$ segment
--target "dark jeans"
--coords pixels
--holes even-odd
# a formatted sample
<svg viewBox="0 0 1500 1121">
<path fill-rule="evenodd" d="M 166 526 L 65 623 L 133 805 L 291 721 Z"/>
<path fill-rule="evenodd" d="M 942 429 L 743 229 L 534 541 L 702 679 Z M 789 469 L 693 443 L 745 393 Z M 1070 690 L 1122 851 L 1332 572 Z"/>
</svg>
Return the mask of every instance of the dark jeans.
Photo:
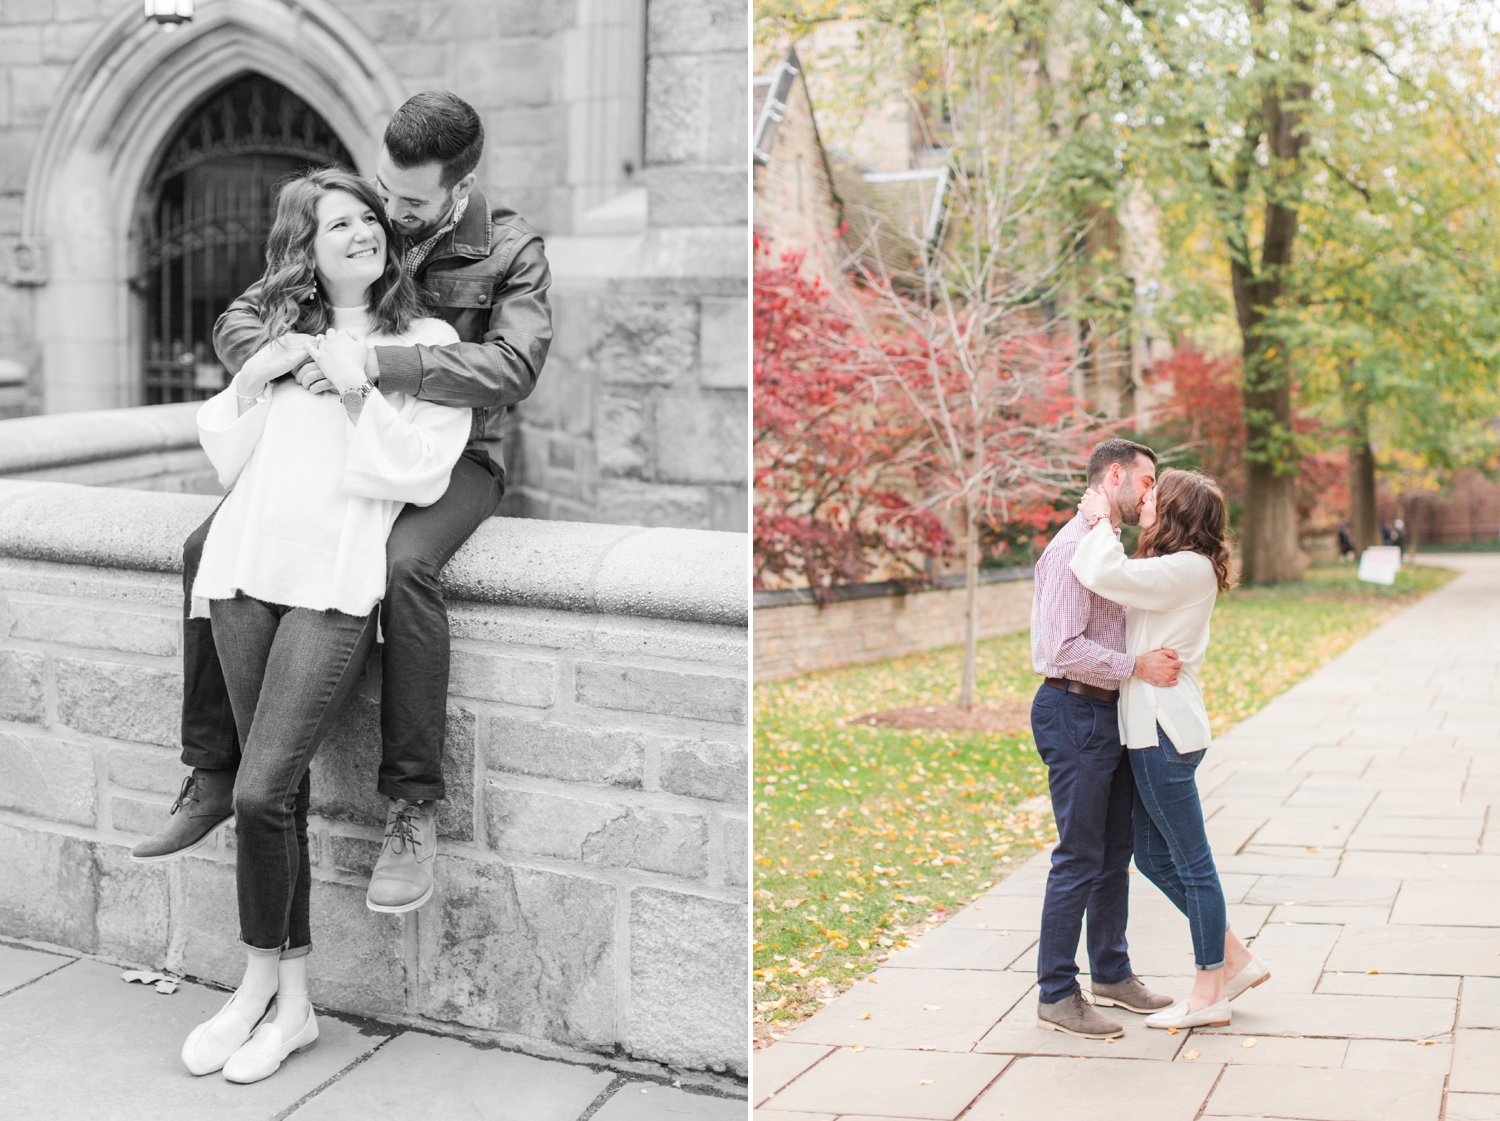
<svg viewBox="0 0 1500 1121">
<path fill-rule="evenodd" d="M 1034 698 L 1031 715 L 1035 743 L 1048 771 L 1049 789 L 1059 837 L 1046 887 L 1038 949 L 1039 999 L 1048 1004 L 1066 999 L 1078 986 L 1076 957 L 1085 913 L 1087 917 L 1089 967 L 1093 980 L 1110 985 L 1132 976 L 1125 933 L 1128 919 L 1128 868 L 1132 853 L 1131 811 L 1135 794 L 1131 771 L 1118 733 L 1117 706 L 1043 685 Z"/>
<path fill-rule="evenodd" d="M 1214 969 L 1223 966 L 1227 922 L 1226 905 L 1207 836 L 1194 772 L 1205 751 L 1180 754 L 1158 724 L 1159 746 L 1128 751 L 1136 787 L 1134 825 L 1136 866 L 1143 875 L 1163 891 L 1189 920 L 1197 969 Z"/>
<path fill-rule="evenodd" d="M 411 800 L 444 798 L 441 758 L 445 732 L 449 667 L 449 629 L 440 580 L 441 570 L 454 553 L 497 508 L 503 492 L 502 482 L 488 463 L 467 452 L 457 463 L 445 494 L 430 507 L 405 506 L 387 541 L 388 584 L 382 606 L 382 758 L 377 789 L 384 796 Z M 208 769 L 234 769 L 241 758 L 234 720 L 209 620 L 186 618 L 191 609 L 191 592 L 212 516 L 184 544 L 184 701 L 182 721 L 183 764 Z"/>
<path fill-rule="evenodd" d="M 243 751 L 235 781 L 237 893 L 243 943 L 259 950 L 300 949 L 310 945 L 310 871 L 307 830 L 310 787 L 309 765 L 317 747 L 353 693 L 376 633 L 375 612 L 363 618 L 338 612 L 291 608 L 243 596 L 210 603 L 214 637 Z"/>
</svg>

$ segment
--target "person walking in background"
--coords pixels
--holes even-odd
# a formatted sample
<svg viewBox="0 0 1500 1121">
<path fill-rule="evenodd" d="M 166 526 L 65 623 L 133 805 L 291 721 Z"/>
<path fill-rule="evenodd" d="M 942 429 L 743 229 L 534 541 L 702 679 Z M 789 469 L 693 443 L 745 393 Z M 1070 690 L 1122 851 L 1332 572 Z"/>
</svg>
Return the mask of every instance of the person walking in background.
<svg viewBox="0 0 1500 1121">
<path fill-rule="evenodd" d="M 441 761 L 446 725 L 450 635 L 439 574 L 452 555 L 497 508 L 505 487 L 500 432 L 505 410 L 531 394 L 553 336 L 547 294 L 551 277 L 539 234 L 511 210 L 492 208 L 475 183 L 484 145 L 483 125 L 472 107 L 451 93 L 430 90 L 406 101 L 386 127 L 375 187 L 394 232 L 391 252 L 434 311 L 456 331 L 456 339 L 440 344 L 386 341 L 365 351 L 364 373 L 373 384 L 426 402 L 476 410 L 472 433 L 441 498 L 428 506 L 408 506 L 398 518 L 386 544 L 387 580 L 381 608 L 383 639 L 379 792 L 389 799 L 384 846 L 371 876 L 366 905 L 377 912 L 400 913 L 420 906 L 433 896 L 436 802 L 445 796 Z M 132 850 L 134 860 L 152 862 L 175 859 L 200 847 L 231 814 L 231 797 L 240 756 L 231 702 L 206 620 L 185 619 L 182 763 L 192 768 L 164 829 Z M 215 350 L 233 374 L 261 349 L 264 281 L 249 289 L 218 319 Z M 212 517 L 184 545 L 184 589 L 191 588 Z M 296 375 L 315 394 L 335 391 L 318 363 L 306 363 Z"/>
<path fill-rule="evenodd" d="M 1124 1007 L 1144 1014 L 1169 1006 L 1172 999 L 1150 992 L 1131 970 L 1126 936 L 1134 795 L 1132 772 L 1119 734 L 1116 708 L 1121 682 L 1136 678 L 1162 688 L 1175 684 L 1180 663 L 1172 649 L 1127 653 L 1124 608 L 1081 585 L 1069 564 L 1091 525 L 1078 515 L 1059 531 L 1036 564 L 1031 633 L 1033 668 L 1045 678 L 1031 705 L 1031 724 L 1038 751 L 1048 770 L 1048 784 L 1059 837 L 1047 882 L 1038 947 L 1038 1027 L 1096 1040 L 1123 1035 L 1123 1026 L 1100 1013 L 1094 1005 Z M 1155 483 L 1156 454 L 1131 440 L 1109 439 L 1094 448 L 1087 463 L 1087 484 L 1106 497 L 1110 526 L 1138 524 L 1142 502 Z M 1086 913 L 1093 1004 L 1085 1000 L 1079 986 L 1076 954 Z"/>
<path fill-rule="evenodd" d="M 392 230 L 370 185 L 340 169 L 322 169 L 293 180 L 281 188 L 262 283 L 261 344 L 225 389 L 200 408 L 197 421 L 204 448 L 228 493 L 211 524 L 191 592 L 197 618 L 206 610 L 242 749 L 233 790 L 238 908 L 247 968 L 239 988 L 217 1015 L 194 1029 L 181 1049 L 184 1065 L 196 1076 L 222 1069 L 230 1082 L 253 1082 L 272 1074 L 291 1052 L 315 1043 L 319 1031 L 308 996 L 306 956 L 310 950 L 309 764 L 357 682 L 375 637 L 379 601 L 385 591 L 385 541 L 405 502 L 428 506 L 442 497 L 470 433 L 472 411 L 423 401 L 401 391 L 377 390 L 364 375 L 365 358 L 372 344 L 448 346 L 458 337 L 442 320 L 419 318 L 416 288 L 389 250 Z M 283 374 L 308 355 L 340 395 L 316 395 Z"/>
<path fill-rule="evenodd" d="M 1226 508 L 1222 492 L 1212 480 L 1193 472 L 1168 469 L 1145 495 L 1139 517 L 1142 533 L 1135 559 L 1127 559 L 1110 521 L 1116 503 L 1101 489 L 1090 489 L 1079 504 L 1079 517 L 1092 527 L 1078 543 L 1069 567 L 1088 591 L 1125 607 L 1126 651 L 1141 653 L 1167 645 L 1181 657 L 1178 673 L 1170 687 L 1136 677 L 1123 682 L 1119 703 L 1119 725 L 1135 786 L 1133 813 L 1135 866 L 1188 917 L 1197 972 L 1189 996 L 1146 1018 L 1147 1027 L 1182 1029 L 1230 1023 L 1229 1000 L 1270 978 L 1268 966 L 1228 929 L 1225 900 L 1206 833 L 1195 773 L 1211 742 L 1210 726 L 1197 677 L 1207 651 L 1210 619 L 1218 593 L 1230 587 Z"/>
<path fill-rule="evenodd" d="M 1346 519 L 1340 519 L 1337 535 L 1337 542 L 1340 559 L 1352 559 L 1356 553 L 1349 524 Z"/>
</svg>

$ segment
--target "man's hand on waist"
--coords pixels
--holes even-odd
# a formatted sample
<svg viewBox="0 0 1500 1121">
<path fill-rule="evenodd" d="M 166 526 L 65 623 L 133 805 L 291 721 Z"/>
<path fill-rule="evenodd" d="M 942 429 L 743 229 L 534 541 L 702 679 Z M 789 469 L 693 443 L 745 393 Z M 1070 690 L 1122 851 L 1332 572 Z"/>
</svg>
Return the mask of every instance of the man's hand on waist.
<svg viewBox="0 0 1500 1121">
<path fill-rule="evenodd" d="M 1173 650 L 1165 647 L 1136 657 L 1133 676 L 1141 679 L 1154 686 L 1166 688 L 1177 686 L 1181 665 L 1181 661 Z"/>
</svg>

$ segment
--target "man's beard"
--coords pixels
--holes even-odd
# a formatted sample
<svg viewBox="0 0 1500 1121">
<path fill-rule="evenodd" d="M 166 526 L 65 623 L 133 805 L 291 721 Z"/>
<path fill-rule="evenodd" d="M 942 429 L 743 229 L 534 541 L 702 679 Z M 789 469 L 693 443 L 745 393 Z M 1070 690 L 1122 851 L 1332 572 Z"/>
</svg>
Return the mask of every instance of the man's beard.
<svg viewBox="0 0 1500 1121">
<path fill-rule="evenodd" d="M 1132 526 L 1136 526 L 1140 524 L 1141 504 L 1137 503 L 1134 507 L 1127 509 L 1122 506 L 1120 509 L 1120 520 L 1122 525 Z"/>
<path fill-rule="evenodd" d="M 417 245 L 431 237 L 444 227 L 451 220 L 457 201 L 450 196 L 450 204 L 439 218 L 432 222 L 419 227 L 410 227 L 398 226 L 405 241 L 408 245 Z"/>
</svg>

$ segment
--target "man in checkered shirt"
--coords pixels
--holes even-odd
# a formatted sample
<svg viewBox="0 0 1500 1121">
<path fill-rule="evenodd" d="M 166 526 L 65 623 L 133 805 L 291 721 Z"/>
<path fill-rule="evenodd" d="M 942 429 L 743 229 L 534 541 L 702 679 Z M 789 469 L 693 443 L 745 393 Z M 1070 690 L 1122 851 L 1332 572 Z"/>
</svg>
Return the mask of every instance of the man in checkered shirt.
<svg viewBox="0 0 1500 1121">
<path fill-rule="evenodd" d="M 1123 1035 L 1123 1027 L 1099 1013 L 1094 1005 L 1119 1006 L 1144 1014 L 1170 1005 L 1172 998 L 1150 992 L 1132 972 L 1127 949 L 1128 867 L 1133 851 L 1134 780 L 1116 719 L 1119 682 L 1134 675 L 1158 687 L 1175 686 L 1180 663 L 1173 651 L 1162 649 L 1138 656 L 1125 653 L 1125 608 L 1085 589 L 1070 569 L 1070 561 L 1091 524 L 1078 515 L 1058 532 L 1036 565 L 1031 635 L 1034 669 L 1045 678 L 1033 702 L 1031 720 L 1038 752 L 1048 767 L 1049 788 L 1059 836 L 1047 884 L 1038 949 L 1038 1027 L 1096 1040 Z M 1112 525 L 1138 525 L 1142 501 L 1155 482 L 1156 454 L 1144 445 L 1111 438 L 1098 445 L 1088 458 L 1087 481 L 1110 500 Z M 1086 912 L 1093 1002 L 1086 1001 L 1079 987 L 1076 954 Z"/>
</svg>

